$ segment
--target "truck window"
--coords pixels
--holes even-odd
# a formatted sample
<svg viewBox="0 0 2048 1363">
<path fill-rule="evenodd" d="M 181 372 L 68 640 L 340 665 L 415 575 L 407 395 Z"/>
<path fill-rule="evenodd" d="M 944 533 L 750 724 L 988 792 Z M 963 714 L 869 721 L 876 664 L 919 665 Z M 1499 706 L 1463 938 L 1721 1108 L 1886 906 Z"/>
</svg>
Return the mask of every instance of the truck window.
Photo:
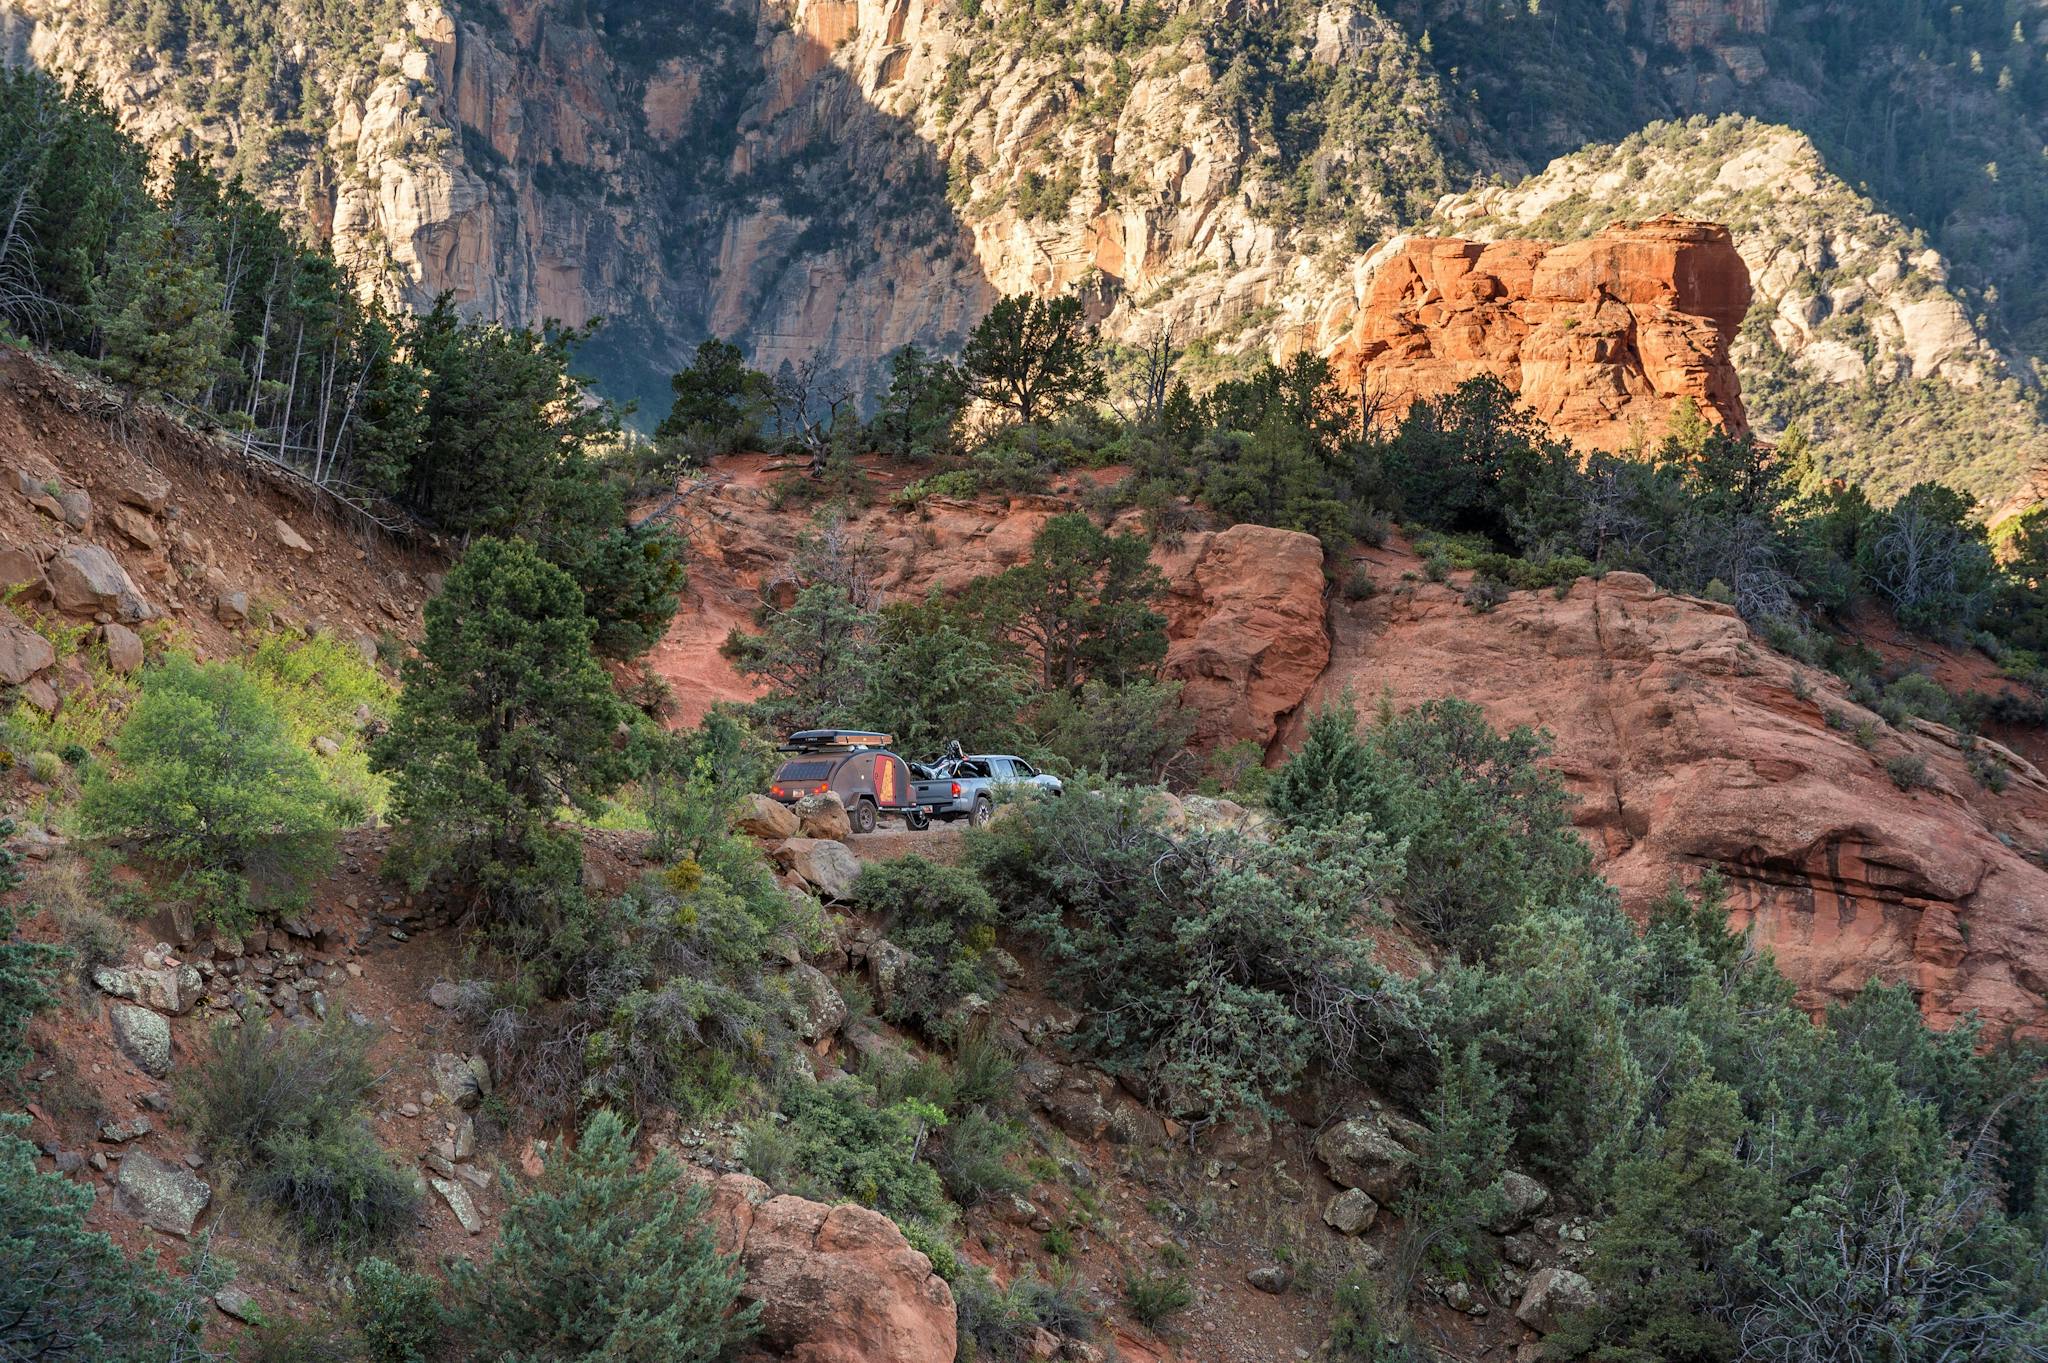
<svg viewBox="0 0 2048 1363">
<path fill-rule="evenodd" d="M 1012 759 L 1011 764 L 1014 776 L 1018 779 L 1029 780 L 1038 774 L 1030 764 L 1022 759 Z"/>
<path fill-rule="evenodd" d="M 984 760 L 963 760 L 956 768 L 956 775 L 968 779 L 988 778 L 991 774 L 988 765 Z"/>
<path fill-rule="evenodd" d="M 1012 760 L 1007 757 L 994 757 L 988 760 L 993 776 L 999 780 L 1005 780 L 1014 779 L 1016 774 L 1014 770 Z"/>
</svg>

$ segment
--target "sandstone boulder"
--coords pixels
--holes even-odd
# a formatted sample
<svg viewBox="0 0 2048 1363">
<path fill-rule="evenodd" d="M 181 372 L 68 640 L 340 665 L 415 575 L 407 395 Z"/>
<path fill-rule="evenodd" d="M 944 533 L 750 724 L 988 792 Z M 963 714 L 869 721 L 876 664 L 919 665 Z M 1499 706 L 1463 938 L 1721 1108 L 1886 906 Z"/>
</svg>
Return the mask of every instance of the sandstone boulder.
<svg viewBox="0 0 2048 1363">
<path fill-rule="evenodd" d="M 34 594 L 40 594 L 44 570 L 40 558 L 29 548 L 16 545 L 0 546 L 0 595 L 12 589 L 29 588 Z"/>
<path fill-rule="evenodd" d="M 801 797 L 794 806 L 794 813 L 799 822 L 801 836 L 808 838 L 826 839 L 844 842 L 852 834 L 851 824 L 845 804 L 836 792 L 828 791 Z"/>
<path fill-rule="evenodd" d="M 173 490 L 169 481 L 156 471 L 138 463 L 123 461 L 115 466 L 97 472 L 95 483 L 117 501 L 153 514 L 160 514 L 168 505 Z"/>
<path fill-rule="evenodd" d="M 131 1149 L 121 1161 L 116 1183 L 116 1205 L 124 1212 L 158 1231 L 189 1238 L 211 1199 L 212 1188 L 188 1169 L 162 1161 L 142 1149 Z"/>
<path fill-rule="evenodd" d="M 144 647 L 140 636 L 126 626 L 116 622 L 109 622 L 101 626 L 101 637 L 107 653 L 110 667 L 117 673 L 129 675 L 139 671 L 144 661 Z"/>
<path fill-rule="evenodd" d="M 1518 1171 L 1509 1170 L 1502 1179 L 1503 1210 L 1486 1228 L 1497 1234 L 1505 1235 L 1523 1228 L 1549 1204 L 1550 1193 L 1544 1186 L 1529 1176 Z"/>
<path fill-rule="evenodd" d="M 798 1032 L 803 1040 L 814 1043 L 834 1035 L 850 1016 L 848 1005 L 827 976 L 814 966 L 800 962 L 789 967 L 784 977 L 788 983 Z"/>
<path fill-rule="evenodd" d="M 746 1280 L 742 1297 L 762 1304 L 761 1330 L 753 1342 L 754 1357 L 810 1363 L 952 1363 L 956 1350 L 955 1307 L 950 1289 L 887 1216 L 859 1206 L 831 1206 L 788 1195 L 778 1196 L 757 1178 L 728 1174 L 713 1183 L 708 1215 L 721 1250 L 738 1255 Z"/>
<path fill-rule="evenodd" d="M 155 1078 L 167 1077 L 172 1067 L 172 1036 L 167 1021 L 158 1013 L 133 1004 L 119 1003 L 109 1009 L 110 1022 L 117 1045 L 146 1073 Z"/>
<path fill-rule="evenodd" d="M 54 665 L 56 658 L 54 649 L 47 639 L 24 623 L 13 613 L 0 608 L 0 685 L 23 685 L 38 673 Z"/>
<path fill-rule="evenodd" d="M 774 850 L 773 856 L 777 863 L 797 876 L 828 900 L 844 900 L 849 894 L 860 868 L 857 860 L 842 841 L 812 837 L 794 837 L 786 840 Z"/>
<path fill-rule="evenodd" d="M 1531 1275 L 1516 1313 L 1517 1319 L 1540 1333 L 1549 1334 L 1572 1315 L 1594 1304 L 1595 1296 L 1589 1280 L 1577 1272 L 1559 1268 L 1543 1268 Z"/>
<path fill-rule="evenodd" d="M 1414 1155 L 1387 1133 L 1373 1116 L 1360 1116 L 1339 1121 L 1325 1130 L 1315 1141 L 1315 1153 L 1325 1164 L 1332 1180 L 1347 1188 L 1362 1190 L 1381 1205 L 1393 1203 L 1415 1178 Z"/>
<path fill-rule="evenodd" d="M 490 1091 L 489 1069 L 481 1056 L 464 1056 L 452 1053 L 437 1053 L 430 1061 L 430 1072 L 437 1090 L 444 1099 L 458 1108 L 466 1109 L 475 1108 Z"/>
<path fill-rule="evenodd" d="M 152 610 L 131 578 L 112 553 L 97 544 L 79 544 L 62 549 L 46 566 L 46 580 L 52 598 L 58 609 L 67 614 L 89 616 L 103 613 L 127 624 L 150 618 Z"/>
<path fill-rule="evenodd" d="M 800 825 L 797 815 L 786 805 L 765 795 L 753 794 L 743 801 L 735 817 L 735 825 L 740 832 L 765 840 L 779 841 L 799 835 Z"/>
<path fill-rule="evenodd" d="M 1376 1219 L 1379 1207 L 1372 1197 L 1361 1189 L 1351 1187 L 1330 1200 L 1323 1209 L 1322 1218 L 1327 1225 L 1345 1235 L 1358 1235 L 1368 1230 Z"/>
</svg>

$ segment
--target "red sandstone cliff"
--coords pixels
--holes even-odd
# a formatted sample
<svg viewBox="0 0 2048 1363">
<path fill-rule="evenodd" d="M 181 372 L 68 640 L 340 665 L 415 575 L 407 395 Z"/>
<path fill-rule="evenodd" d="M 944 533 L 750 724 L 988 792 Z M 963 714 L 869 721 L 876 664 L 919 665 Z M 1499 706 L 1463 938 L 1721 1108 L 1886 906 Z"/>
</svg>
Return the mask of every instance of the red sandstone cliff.
<svg viewBox="0 0 2048 1363">
<path fill-rule="evenodd" d="M 1609 228 L 1591 239 L 1562 245 L 1524 239 L 1487 244 L 1450 238 L 1406 238 L 1391 245 L 1355 315 L 1336 319 L 1342 333 L 1329 352 L 1342 380 L 1382 393 L 1396 416 L 1416 399 L 1441 394 L 1474 377 L 1490 374 L 1508 385 L 1551 429 L 1583 446 L 1612 449 L 1663 435 L 1677 402 L 1689 397 L 1709 419 L 1734 430 L 1747 428 L 1729 348 L 1752 299 L 1748 272 L 1726 228 L 1706 223 L 1661 219 Z"/>
<path fill-rule="evenodd" d="M 2024 853 L 2048 844 L 2048 780 L 2023 756 L 1988 745 L 2009 769 L 2006 790 L 1993 794 L 1970 776 L 1956 734 L 1922 722 L 1898 732 L 1848 699 L 1836 678 L 1770 651 L 1727 607 L 1661 592 L 1633 573 L 1580 582 L 1565 595 L 1523 591 L 1484 615 L 1462 604 L 1462 584 L 1422 582 L 1414 555 L 1393 547 L 1364 560 L 1380 590 L 1369 602 L 1347 603 L 1329 594 L 1321 545 L 1296 532 L 1244 526 L 1196 532 L 1154 557 L 1169 581 L 1169 675 L 1182 679 L 1205 746 L 1252 738 L 1278 754 L 1295 741 L 1312 706 L 1349 688 L 1366 705 L 1384 692 L 1402 706 L 1445 695 L 1477 702 L 1497 724 L 1534 724 L 1552 733 L 1555 765 L 1579 800 L 1576 821 L 1629 906 L 1640 912 L 1676 878 L 1717 870 L 1729 881 L 1732 913 L 1773 951 L 1809 1007 L 1852 993 L 1870 978 L 1911 983 L 1929 1017 L 1945 1025 L 1974 1010 L 1993 1026 L 2048 1031 L 2048 872 Z M 774 508 L 760 459 L 723 460 L 691 505 L 694 556 L 686 604 L 652 663 L 678 694 L 685 720 L 747 689 L 715 650 L 730 628 L 748 623 L 765 581 L 785 567 L 806 517 Z M 917 597 L 1022 562 L 1042 521 L 1073 504 L 1070 496 L 936 502 L 914 515 L 879 506 L 857 514 L 848 529 L 873 540 L 891 598 Z M 1920 757 L 1926 782 L 1901 791 L 1885 768 L 1890 757 Z M 1868 751 L 1852 736 L 1862 724 L 1878 737 Z"/>
</svg>

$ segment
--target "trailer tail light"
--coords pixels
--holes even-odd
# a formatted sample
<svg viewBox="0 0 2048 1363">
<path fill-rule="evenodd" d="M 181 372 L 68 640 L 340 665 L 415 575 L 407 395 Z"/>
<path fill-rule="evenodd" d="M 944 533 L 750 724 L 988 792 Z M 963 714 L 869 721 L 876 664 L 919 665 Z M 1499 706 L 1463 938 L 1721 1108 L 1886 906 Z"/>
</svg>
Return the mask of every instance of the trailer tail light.
<svg viewBox="0 0 2048 1363">
<path fill-rule="evenodd" d="M 962 787 L 957 781 L 950 783 L 950 793 L 952 797 L 958 798 L 962 793 Z"/>
<path fill-rule="evenodd" d="M 783 786 L 779 784 L 775 784 L 771 786 L 771 795 L 779 799 L 785 795 L 785 791 Z"/>
</svg>

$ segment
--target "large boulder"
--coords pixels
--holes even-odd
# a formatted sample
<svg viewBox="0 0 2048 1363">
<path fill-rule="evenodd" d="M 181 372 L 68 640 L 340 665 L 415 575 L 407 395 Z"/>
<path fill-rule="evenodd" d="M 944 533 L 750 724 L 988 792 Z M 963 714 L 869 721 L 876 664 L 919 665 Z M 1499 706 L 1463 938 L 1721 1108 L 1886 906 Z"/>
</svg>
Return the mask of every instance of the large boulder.
<svg viewBox="0 0 2048 1363">
<path fill-rule="evenodd" d="M 743 833 L 767 840 L 778 841 L 799 835 L 800 826 L 798 817 L 789 807 L 765 795 L 755 794 L 742 803 L 735 817 L 735 826 Z"/>
<path fill-rule="evenodd" d="M 1504 1175 L 1501 1186 L 1503 1205 L 1501 1212 L 1486 1227 L 1497 1234 L 1505 1235 L 1521 1229 L 1546 1207 L 1550 1199 L 1549 1191 L 1534 1179 L 1518 1171 L 1511 1170 Z"/>
<path fill-rule="evenodd" d="M 1331 1199 L 1324 1208 L 1322 1218 L 1328 1226 L 1347 1236 L 1361 1234 L 1370 1228 L 1377 1216 L 1379 1206 L 1372 1197 L 1361 1189 L 1350 1188 Z"/>
<path fill-rule="evenodd" d="M 1346 1188 L 1361 1189 L 1381 1205 L 1393 1203 L 1415 1178 L 1414 1155 L 1387 1133 L 1373 1116 L 1357 1116 L 1333 1124 L 1315 1140 L 1315 1153 L 1327 1166 L 1331 1179 Z"/>
<path fill-rule="evenodd" d="M 135 463 L 126 463 L 119 466 L 101 469 L 96 472 L 96 485 L 113 496 L 118 502 L 137 507 L 151 513 L 162 513 L 168 504 L 173 491 L 170 482 L 151 468 Z"/>
<path fill-rule="evenodd" d="M 129 968 L 96 967 L 92 973 L 93 984 L 109 995 L 139 1003 L 158 1012 L 182 1016 L 198 1003 L 204 992 L 204 980 L 195 967 L 184 964 L 162 966 Z"/>
<path fill-rule="evenodd" d="M 118 1003 L 110 1008 L 110 1023 L 117 1045 L 146 1073 L 155 1078 L 167 1077 L 172 1067 L 172 1039 L 168 1023 L 162 1016 L 146 1008 L 127 1003 Z"/>
<path fill-rule="evenodd" d="M 836 1034 L 849 1018 L 850 1010 L 843 997 L 825 974 L 814 966 L 800 962 L 788 968 L 786 974 L 797 1030 L 804 1041 L 814 1043 Z"/>
<path fill-rule="evenodd" d="M 21 685 L 40 672 L 54 665 L 57 656 L 50 642 L 10 612 L 0 607 L 0 684 Z"/>
<path fill-rule="evenodd" d="M 838 793 L 827 791 L 802 797 L 797 801 L 794 811 L 800 825 L 799 832 L 803 837 L 844 841 L 851 835 L 851 822 L 845 805 Z"/>
<path fill-rule="evenodd" d="M 789 838 L 775 849 L 774 857 L 779 865 L 793 873 L 829 900 L 843 900 L 847 897 L 860 870 L 859 863 L 845 844 L 837 840 L 809 837 Z"/>
<path fill-rule="evenodd" d="M 1559 1268 L 1544 1268 L 1531 1275 L 1516 1313 L 1518 1320 L 1541 1333 L 1549 1334 L 1572 1315 L 1594 1304 L 1595 1296 L 1589 1280 L 1577 1272 Z"/>
<path fill-rule="evenodd" d="M 788 1195 L 776 1196 L 766 1184 L 745 1175 L 726 1175 L 711 1185 L 710 1219 L 721 1250 L 738 1255 L 746 1280 L 741 1295 L 762 1305 L 760 1331 L 753 1341 L 749 1357 L 818 1363 L 952 1363 L 957 1348 L 955 1305 L 948 1286 L 887 1216 L 859 1206 L 831 1206 Z"/>
<path fill-rule="evenodd" d="M 112 553 L 97 544 L 77 544 L 62 549 L 46 566 L 46 579 L 53 602 L 63 613 L 85 616 L 104 614 L 127 624 L 150 618 L 152 610 L 131 578 Z"/>
<path fill-rule="evenodd" d="M 116 1205 L 127 1214 L 160 1231 L 188 1238 L 211 1199 L 212 1187 L 185 1168 L 165 1162 L 140 1149 L 131 1149 L 122 1160 L 116 1182 Z"/>
</svg>

